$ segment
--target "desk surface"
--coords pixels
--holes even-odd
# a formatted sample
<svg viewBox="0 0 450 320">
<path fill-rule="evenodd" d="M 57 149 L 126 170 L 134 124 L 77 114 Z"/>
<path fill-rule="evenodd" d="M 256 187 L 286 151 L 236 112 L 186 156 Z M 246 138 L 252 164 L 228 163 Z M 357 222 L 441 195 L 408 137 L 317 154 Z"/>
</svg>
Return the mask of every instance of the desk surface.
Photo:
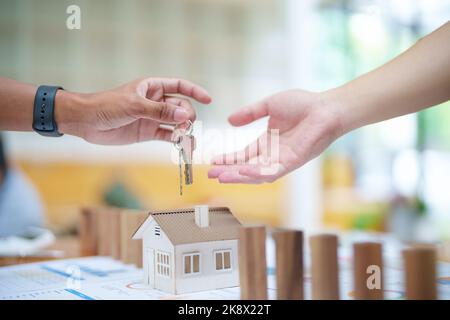
<svg viewBox="0 0 450 320">
<path fill-rule="evenodd" d="M 236 287 L 176 296 L 146 287 L 142 282 L 142 270 L 132 265 L 127 265 L 108 257 L 83 257 L 85 258 L 65 259 L 2 267 L 0 269 L 0 300 L 7 299 L 80 299 L 91 300 L 114 299 L 217 299 L 221 300 L 236 299 L 240 297 L 239 287 Z M 404 299 L 404 293 L 403 272 L 400 258 L 387 256 L 385 262 L 385 299 Z M 353 299 L 352 268 L 352 260 L 350 256 L 341 250 L 339 261 L 340 266 L 339 270 L 340 292 L 341 299 Z M 438 295 L 440 299 L 450 299 L 450 263 L 439 262 L 438 267 Z M 276 284 L 274 262 L 274 245 L 268 245 L 268 291 L 269 299 L 274 299 L 276 295 Z M 311 299 L 310 293 L 312 284 L 309 264 L 305 261 L 304 277 L 305 299 Z"/>
<path fill-rule="evenodd" d="M 51 260 L 58 259 L 62 259 L 75 258 L 80 256 L 80 252 L 79 243 L 78 237 L 74 236 L 65 236 L 57 238 L 55 242 L 51 245 L 44 249 L 39 255 L 33 256 L 14 256 L 0 257 L 0 266 L 5 266 L 12 265 L 35 262 Z"/>
</svg>

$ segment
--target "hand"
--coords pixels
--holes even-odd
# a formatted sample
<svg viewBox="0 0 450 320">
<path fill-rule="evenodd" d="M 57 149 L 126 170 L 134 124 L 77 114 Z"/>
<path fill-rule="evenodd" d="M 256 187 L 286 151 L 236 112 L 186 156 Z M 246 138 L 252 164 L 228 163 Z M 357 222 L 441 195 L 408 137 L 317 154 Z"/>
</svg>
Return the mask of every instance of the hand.
<svg viewBox="0 0 450 320">
<path fill-rule="evenodd" d="M 268 130 L 254 142 L 241 151 L 215 157 L 212 162 L 215 166 L 208 172 L 209 178 L 216 178 L 222 183 L 253 183 L 272 182 L 301 166 L 318 155 L 332 142 L 343 133 L 340 123 L 339 107 L 337 101 L 333 99 L 331 94 L 323 93 L 315 93 L 299 90 L 280 92 L 261 101 L 241 109 L 229 117 L 229 122 L 235 126 L 242 126 L 269 115 Z M 276 141 L 278 135 L 278 144 Z"/>
<path fill-rule="evenodd" d="M 108 91 L 90 94 L 80 94 L 59 90 L 56 97 L 56 119 L 60 132 L 79 136 L 90 142 L 100 144 L 126 144 L 149 140 L 158 140 L 171 141 L 172 130 L 160 127 L 160 124 L 172 124 L 195 120 L 195 112 L 189 100 L 183 97 L 172 96 L 171 94 L 179 94 L 205 104 L 210 103 L 211 99 L 206 90 L 186 80 L 165 78 L 145 78 L 128 83 L 118 88 Z"/>
</svg>

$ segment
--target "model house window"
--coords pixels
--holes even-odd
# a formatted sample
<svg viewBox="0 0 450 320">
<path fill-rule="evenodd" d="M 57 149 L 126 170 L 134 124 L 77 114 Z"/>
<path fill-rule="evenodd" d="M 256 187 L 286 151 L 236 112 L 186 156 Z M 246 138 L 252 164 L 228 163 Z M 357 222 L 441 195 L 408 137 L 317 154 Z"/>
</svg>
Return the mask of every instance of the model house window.
<svg viewBox="0 0 450 320">
<path fill-rule="evenodd" d="M 196 274 L 200 273 L 200 254 L 198 253 L 190 253 L 188 254 L 184 254 L 183 257 L 183 270 L 184 274 Z"/>
<path fill-rule="evenodd" d="M 217 271 L 222 270 L 231 270 L 231 250 L 222 250 L 220 251 L 216 251 L 215 254 L 215 261 L 216 269 Z"/>
<path fill-rule="evenodd" d="M 160 234 L 160 227 L 159 226 L 155 226 L 155 236 L 158 236 L 159 238 Z"/>
<path fill-rule="evenodd" d="M 156 270 L 157 274 L 161 276 L 170 277 L 170 257 L 168 253 L 157 251 L 156 264 Z"/>
</svg>

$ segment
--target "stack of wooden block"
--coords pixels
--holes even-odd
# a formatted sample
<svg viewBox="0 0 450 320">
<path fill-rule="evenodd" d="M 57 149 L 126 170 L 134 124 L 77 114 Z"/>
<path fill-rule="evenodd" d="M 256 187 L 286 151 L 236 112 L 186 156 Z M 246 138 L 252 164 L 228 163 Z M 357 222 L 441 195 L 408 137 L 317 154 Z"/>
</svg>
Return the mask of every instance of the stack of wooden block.
<svg viewBox="0 0 450 320">
<path fill-rule="evenodd" d="M 138 267 L 142 267 L 142 240 L 132 240 L 133 234 L 141 224 L 148 217 L 148 211 L 142 211 L 107 207 L 98 207 L 94 208 L 83 208 L 80 213 L 79 229 L 80 251 L 80 256 L 110 256 L 123 262 L 129 264 L 134 264 Z"/>
<path fill-rule="evenodd" d="M 241 294 L 241 299 L 267 299 L 266 232 L 265 227 L 241 227 L 239 234 L 239 263 Z M 276 267 L 277 299 L 304 299 L 303 256 L 303 231 L 291 230 L 279 230 L 273 233 L 276 251 Z M 328 234 L 319 234 L 311 237 L 309 242 L 311 249 L 311 263 L 312 299 L 323 300 L 340 300 L 338 252 L 338 239 L 336 235 Z M 382 244 L 374 242 L 353 243 L 353 298 L 360 300 L 375 300 L 384 298 Z M 402 251 L 404 266 L 405 294 L 406 299 L 419 300 L 426 300 L 437 299 L 437 291 L 436 264 L 437 256 L 435 247 L 425 246 L 415 246 Z"/>
</svg>

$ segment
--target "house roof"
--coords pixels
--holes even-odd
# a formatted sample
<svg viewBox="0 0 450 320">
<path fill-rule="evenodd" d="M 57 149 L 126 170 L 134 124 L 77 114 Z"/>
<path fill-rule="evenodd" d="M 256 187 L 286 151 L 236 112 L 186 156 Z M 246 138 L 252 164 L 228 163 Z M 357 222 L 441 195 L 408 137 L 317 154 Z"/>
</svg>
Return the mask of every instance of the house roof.
<svg viewBox="0 0 450 320">
<path fill-rule="evenodd" d="M 235 217 L 227 207 L 209 207 L 209 227 L 201 228 L 195 222 L 195 208 L 159 211 L 157 212 L 150 212 L 148 217 L 135 232 L 132 239 L 141 239 L 149 226 L 154 219 L 168 237 L 171 242 L 175 245 L 202 242 L 238 239 L 238 228 L 241 224 Z"/>
</svg>

